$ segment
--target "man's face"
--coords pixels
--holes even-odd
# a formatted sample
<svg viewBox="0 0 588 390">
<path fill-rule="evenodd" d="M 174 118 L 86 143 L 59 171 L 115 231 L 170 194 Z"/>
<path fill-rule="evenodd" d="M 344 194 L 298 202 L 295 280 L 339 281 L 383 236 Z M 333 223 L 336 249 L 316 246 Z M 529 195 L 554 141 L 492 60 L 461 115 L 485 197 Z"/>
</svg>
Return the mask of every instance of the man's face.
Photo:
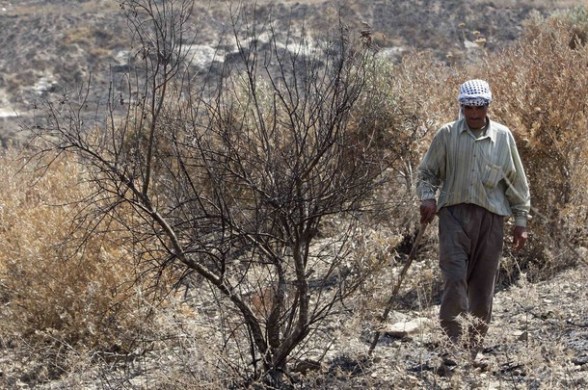
<svg viewBox="0 0 588 390">
<path fill-rule="evenodd" d="M 475 130 L 483 128 L 486 124 L 486 118 L 488 110 L 488 105 L 482 106 L 474 106 L 462 105 L 464 116 L 468 125 L 471 129 Z"/>
</svg>

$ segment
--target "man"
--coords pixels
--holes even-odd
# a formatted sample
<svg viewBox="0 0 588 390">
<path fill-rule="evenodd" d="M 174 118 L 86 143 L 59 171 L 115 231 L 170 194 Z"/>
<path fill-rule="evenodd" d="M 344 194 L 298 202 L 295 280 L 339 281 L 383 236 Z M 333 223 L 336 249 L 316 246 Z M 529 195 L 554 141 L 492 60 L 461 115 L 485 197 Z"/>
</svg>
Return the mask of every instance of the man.
<svg viewBox="0 0 588 390">
<path fill-rule="evenodd" d="M 527 238 L 526 228 L 530 202 L 528 183 L 512 133 L 508 128 L 489 119 L 487 114 L 492 95 L 488 82 L 481 80 L 469 80 L 460 86 L 458 98 L 460 106 L 460 119 L 441 127 L 436 134 L 418 169 L 417 193 L 421 201 L 420 209 L 421 223 L 430 223 L 437 214 L 439 218 L 440 263 L 444 284 L 440 314 L 441 326 L 452 342 L 458 344 L 464 335 L 458 316 L 470 313 L 473 319 L 465 338 L 474 360 L 486 333 L 491 316 L 496 276 L 503 245 L 504 218 L 513 214 L 515 226 L 513 233 L 514 250 L 519 250 L 523 247 Z M 438 203 L 435 198 L 439 189 Z"/>
</svg>

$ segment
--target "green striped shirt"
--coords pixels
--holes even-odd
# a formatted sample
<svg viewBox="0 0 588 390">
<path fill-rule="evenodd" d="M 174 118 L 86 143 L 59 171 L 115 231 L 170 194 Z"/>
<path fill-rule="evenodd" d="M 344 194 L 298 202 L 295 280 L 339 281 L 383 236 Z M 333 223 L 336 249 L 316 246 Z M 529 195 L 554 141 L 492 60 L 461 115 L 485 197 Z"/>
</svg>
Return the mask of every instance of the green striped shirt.
<svg viewBox="0 0 588 390">
<path fill-rule="evenodd" d="M 446 124 L 438 130 L 418 169 L 417 194 L 421 200 L 434 199 L 439 188 L 438 209 L 451 205 L 468 203 L 478 205 L 496 214 L 504 216 L 514 215 L 516 226 L 526 226 L 530 207 L 530 196 L 528 183 L 513 135 L 508 128 L 494 121 L 489 121 L 485 134 L 477 138 L 469 129 L 464 118 L 455 122 Z"/>
</svg>

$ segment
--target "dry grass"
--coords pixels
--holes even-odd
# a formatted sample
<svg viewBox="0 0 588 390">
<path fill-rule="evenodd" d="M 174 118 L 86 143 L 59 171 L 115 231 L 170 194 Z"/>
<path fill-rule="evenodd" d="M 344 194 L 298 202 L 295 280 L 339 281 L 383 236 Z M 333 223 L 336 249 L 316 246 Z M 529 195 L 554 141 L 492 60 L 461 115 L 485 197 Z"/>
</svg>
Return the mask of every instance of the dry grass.
<svg viewBox="0 0 588 390">
<path fill-rule="evenodd" d="M 354 260 L 377 265 L 357 298 L 342 303 L 340 314 L 314 332 L 305 348 L 308 354 L 294 356 L 320 362 L 305 374 L 291 373 L 301 388 L 562 388 L 586 388 L 587 351 L 585 269 L 579 262 L 585 260 L 588 176 L 584 168 L 588 154 L 585 92 L 588 88 L 585 64 L 588 57 L 586 42 L 572 40 L 574 33 L 581 37 L 581 15 L 556 21 L 530 20 L 524 38 L 512 49 L 485 57 L 486 61 L 471 66 L 448 68 L 429 53 L 412 53 L 399 65 L 382 64 L 374 85 L 382 90 L 379 114 L 368 118 L 388 128 L 387 136 L 377 141 L 384 146 L 410 148 L 404 160 L 392 162 L 389 173 L 390 186 L 376 194 L 379 200 L 393 199 L 396 206 L 374 219 L 359 221 L 362 240 L 352 244 Z M 237 364 L 221 343 L 234 331 L 219 320 L 217 300 L 206 286 L 198 285 L 185 296 L 173 293 L 157 305 L 145 294 L 146 286 L 136 283 L 140 271 L 134 250 L 115 223 L 79 247 L 82 234 L 73 223 L 93 187 L 79 179 L 85 177 L 84 169 L 74 161 L 59 158 L 43 173 L 24 163 L 14 151 L 2 155 L 0 199 L 0 347 L 3 353 L 1 386 L 14 387 L 23 383 L 41 388 L 223 388 L 242 379 Z M 365 357 L 376 323 L 404 259 L 415 226 L 416 208 L 411 176 L 435 129 L 457 116 L 455 97 L 459 82 L 476 76 L 489 79 L 496 97 L 490 115 L 511 127 L 517 137 L 532 184 L 534 204 L 531 241 L 527 252 L 516 256 L 505 252 L 503 283 L 495 301 L 495 318 L 486 342 L 489 366 L 485 371 L 464 364 L 447 377 L 434 372 L 447 345 L 436 323 L 439 288 L 435 231 L 428 232 L 418 260 L 411 269 L 389 322 L 419 317 L 426 320 L 418 332 L 404 338 L 384 337 L 373 360 Z M 337 219 L 324 226 L 325 239 L 337 233 Z M 88 32 L 79 30 L 82 39 Z"/>
<path fill-rule="evenodd" d="M 0 293 L 5 304 L 0 316 L 3 338 L 25 338 L 29 344 L 39 342 L 76 349 L 127 349 L 129 334 L 141 321 L 132 302 L 137 300 L 136 291 L 131 288 L 136 272 L 129 247 L 120 246 L 120 240 L 124 234 L 111 225 L 112 232 L 94 235 L 82 246 L 80 240 L 85 232 L 75 229 L 74 218 L 80 212 L 81 202 L 90 189 L 88 185 L 80 185 L 79 179 L 82 175 L 77 164 L 58 158 L 47 171 L 36 171 L 32 165 L 25 165 L 15 152 L 3 153 L 0 174 L 3 184 L 0 194 L 1 209 L 0 214 L 2 227 L 0 245 Z"/>
</svg>

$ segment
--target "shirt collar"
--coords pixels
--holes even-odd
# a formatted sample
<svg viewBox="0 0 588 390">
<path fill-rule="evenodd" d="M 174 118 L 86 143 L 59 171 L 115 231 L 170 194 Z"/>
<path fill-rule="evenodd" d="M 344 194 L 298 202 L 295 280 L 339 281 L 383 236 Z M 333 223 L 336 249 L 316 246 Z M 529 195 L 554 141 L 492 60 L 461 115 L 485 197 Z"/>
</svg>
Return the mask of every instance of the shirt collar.
<svg viewBox="0 0 588 390">
<path fill-rule="evenodd" d="M 494 126 L 492 121 L 487 117 L 487 126 L 485 135 L 479 138 L 480 139 L 490 138 L 491 142 L 495 142 L 496 138 L 496 131 L 495 126 Z M 462 117 L 460 125 L 459 123 L 460 134 L 461 133 L 466 131 L 470 128 L 467 125 L 466 119 Z"/>
</svg>

